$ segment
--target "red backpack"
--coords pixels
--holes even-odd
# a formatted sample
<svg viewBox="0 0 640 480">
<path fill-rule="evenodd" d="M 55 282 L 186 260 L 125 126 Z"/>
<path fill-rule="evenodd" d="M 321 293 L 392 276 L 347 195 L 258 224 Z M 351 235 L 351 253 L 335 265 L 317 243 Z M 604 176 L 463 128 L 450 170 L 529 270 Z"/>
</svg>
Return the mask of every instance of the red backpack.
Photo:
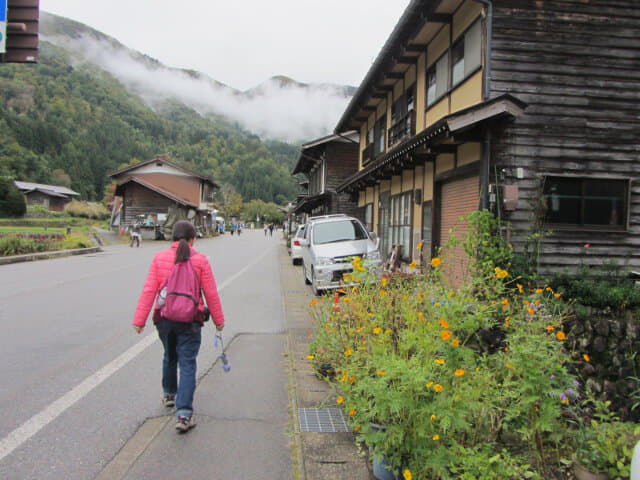
<svg viewBox="0 0 640 480">
<path fill-rule="evenodd" d="M 157 303 L 160 313 L 163 318 L 177 322 L 187 323 L 195 321 L 200 298 L 200 284 L 198 276 L 193 267 L 190 259 L 186 261 L 175 263 L 169 275 L 161 287 Z"/>
</svg>

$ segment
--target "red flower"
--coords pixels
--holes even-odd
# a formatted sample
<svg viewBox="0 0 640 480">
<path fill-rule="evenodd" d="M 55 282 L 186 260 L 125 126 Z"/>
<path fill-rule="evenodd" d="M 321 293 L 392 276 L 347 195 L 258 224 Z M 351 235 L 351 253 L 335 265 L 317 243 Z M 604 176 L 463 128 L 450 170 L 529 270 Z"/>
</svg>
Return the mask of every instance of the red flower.
<svg viewBox="0 0 640 480">
<path fill-rule="evenodd" d="M 589 248 L 590 246 L 590 244 L 588 243 L 584 245 L 584 248 Z"/>
</svg>

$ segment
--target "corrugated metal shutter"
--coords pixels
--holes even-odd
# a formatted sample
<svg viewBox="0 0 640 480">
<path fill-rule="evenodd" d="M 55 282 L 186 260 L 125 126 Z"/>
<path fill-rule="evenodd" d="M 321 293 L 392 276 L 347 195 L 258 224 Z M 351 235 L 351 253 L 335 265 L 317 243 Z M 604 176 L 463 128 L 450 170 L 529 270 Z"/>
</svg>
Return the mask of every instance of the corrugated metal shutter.
<svg viewBox="0 0 640 480">
<path fill-rule="evenodd" d="M 453 234 L 462 243 L 453 248 L 443 251 L 444 270 L 449 278 L 449 283 L 453 286 L 459 286 L 468 273 L 468 261 L 462 244 L 468 231 L 468 221 L 459 219 L 479 209 L 479 177 L 475 176 L 445 183 L 441 186 L 440 217 L 440 246 L 444 247 Z"/>
</svg>

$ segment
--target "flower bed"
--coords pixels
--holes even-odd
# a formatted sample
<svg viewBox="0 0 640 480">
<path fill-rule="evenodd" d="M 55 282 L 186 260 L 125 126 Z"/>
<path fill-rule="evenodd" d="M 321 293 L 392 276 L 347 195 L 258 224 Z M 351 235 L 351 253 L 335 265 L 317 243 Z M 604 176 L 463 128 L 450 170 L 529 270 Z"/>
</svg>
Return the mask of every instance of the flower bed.
<svg viewBox="0 0 640 480">
<path fill-rule="evenodd" d="M 343 296 L 312 301 L 315 327 L 310 357 L 316 365 L 330 364 L 335 373 L 337 401 L 348 414 L 354 429 L 369 446 L 374 457 L 382 458 L 406 478 L 444 479 L 567 478 L 579 422 L 591 407 L 580 380 L 571 374 L 572 358 L 563 347 L 567 334 L 563 326 L 568 309 L 560 294 L 547 287 L 528 290 L 511 278 L 505 266 L 488 268 L 485 257 L 472 282 L 457 289 L 448 288 L 441 278 L 443 265 L 437 257 L 427 275 L 397 276 L 379 279 L 358 271 L 359 259 L 354 262 L 355 275 L 363 275 L 361 286 L 343 292 Z M 581 422 L 585 429 L 598 427 Z"/>
<path fill-rule="evenodd" d="M 33 234 L 35 233 L 19 234 L 14 233 L 8 234 L 4 234 L 0 233 L 0 256 L 9 256 L 57 250 L 61 249 L 64 241 L 64 235 L 60 234 Z"/>
</svg>

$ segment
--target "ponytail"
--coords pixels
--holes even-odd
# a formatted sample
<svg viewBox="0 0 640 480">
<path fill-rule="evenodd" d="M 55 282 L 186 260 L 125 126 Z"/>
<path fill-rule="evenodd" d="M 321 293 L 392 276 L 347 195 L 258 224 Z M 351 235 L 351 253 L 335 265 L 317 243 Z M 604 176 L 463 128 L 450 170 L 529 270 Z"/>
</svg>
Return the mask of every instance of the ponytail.
<svg viewBox="0 0 640 480">
<path fill-rule="evenodd" d="M 181 220 L 176 222 L 173 228 L 172 235 L 172 241 L 180 241 L 176 252 L 175 263 L 187 261 L 190 257 L 191 253 L 191 249 L 188 242 L 195 238 L 196 230 L 192 223 L 185 220 Z"/>
<path fill-rule="evenodd" d="M 178 247 L 176 252 L 175 263 L 187 261 L 190 257 L 191 251 L 190 246 L 186 239 L 182 238 L 184 239 L 180 239 Z"/>
</svg>

